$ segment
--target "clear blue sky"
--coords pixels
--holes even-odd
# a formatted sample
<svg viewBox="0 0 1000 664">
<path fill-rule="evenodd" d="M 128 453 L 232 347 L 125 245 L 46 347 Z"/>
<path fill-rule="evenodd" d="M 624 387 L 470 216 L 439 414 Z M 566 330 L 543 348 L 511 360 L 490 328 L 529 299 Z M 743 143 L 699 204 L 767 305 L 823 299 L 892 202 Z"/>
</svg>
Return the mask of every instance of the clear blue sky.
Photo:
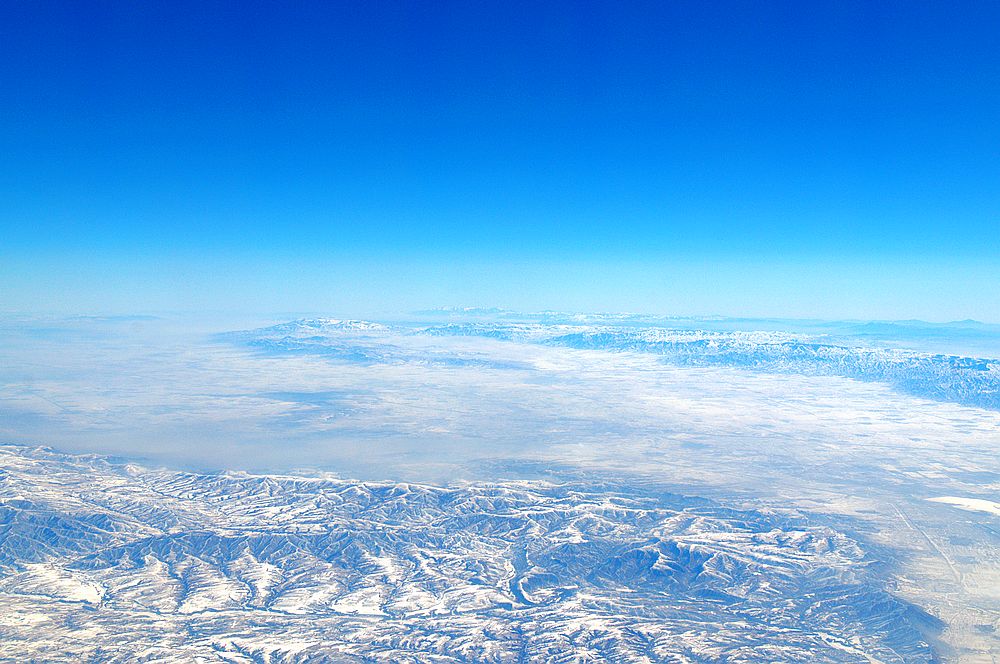
<svg viewBox="0 0 1000 664">
<path fill-rule="evenodd" d="M 121 311 L 172 309 L 383 311 L 458 304 L 750 315 L 959 318 L 1000 319 L 1000 2 L 603 2 L 289 2 L 30 2 L 4 2 L 0 16 L 0 310 Z"/>
</svg>

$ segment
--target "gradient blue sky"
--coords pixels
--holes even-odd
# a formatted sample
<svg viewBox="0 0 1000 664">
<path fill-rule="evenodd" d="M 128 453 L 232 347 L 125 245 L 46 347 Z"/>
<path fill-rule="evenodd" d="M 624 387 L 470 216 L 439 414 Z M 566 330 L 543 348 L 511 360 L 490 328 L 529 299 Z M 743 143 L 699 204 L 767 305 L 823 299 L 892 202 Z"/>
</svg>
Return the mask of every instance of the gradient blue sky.
<svg viewBox="0 0 1000 664">
<path fill-rule="evenodd" d="M 659 313 L 1000 320 L 1000 3 L 890 2 L 630 2 L 82 3 L 8 2 L 0 10 L 0 310 L 94 312 L 175 310 L 381 312 L 449 305 L 498 305 L 524 309 L 639 310 Z"/>
</svg>

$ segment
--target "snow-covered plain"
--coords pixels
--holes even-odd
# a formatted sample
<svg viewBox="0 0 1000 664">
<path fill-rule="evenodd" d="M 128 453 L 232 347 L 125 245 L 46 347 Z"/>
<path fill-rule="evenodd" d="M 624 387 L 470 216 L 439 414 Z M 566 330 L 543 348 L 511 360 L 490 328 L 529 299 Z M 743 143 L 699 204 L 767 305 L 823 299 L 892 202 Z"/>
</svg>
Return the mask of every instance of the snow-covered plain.
<svg viewBox="0 0 1000 664">
<path fill-rule="evenodd" d="M 13 445 L 0 453 L 0 582 L 2 658 L 97 660 L 346 661 L 366 656 L 387 661 L 991 661 L 1000 656 L 1000 520 L 984 508 L 1000 495 L 1000 364 L 989 354 L 1000 334 L 989 326 L 662 319 L 646 317 L 427 311 L 408 324 L 313 318 L 211 335 L 157 319 L 3 320 L 0 331 L 0 437 Z"/>
</svg>

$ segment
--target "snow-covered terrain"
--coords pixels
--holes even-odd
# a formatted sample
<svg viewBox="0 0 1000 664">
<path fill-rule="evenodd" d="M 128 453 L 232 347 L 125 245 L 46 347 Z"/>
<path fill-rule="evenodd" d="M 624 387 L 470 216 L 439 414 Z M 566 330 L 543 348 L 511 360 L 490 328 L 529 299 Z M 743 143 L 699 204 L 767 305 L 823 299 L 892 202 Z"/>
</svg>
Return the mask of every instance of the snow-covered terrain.
<svg viewBox="0 0 1000 664">
<path fill-rule="evenodd" d="M 16 444 L 0 450 L 0 638 L 9 661 L 640 661 L 947 661 L 992 664 L 1000 655 L 1000 410 L 996 406 L 998 332 L 990 326 L 752 321 L 464 311 L 426 314 L 421 320 L 388 323 L 312 318 L 186 329 L 181 322 L 148 318 L 0 320 L 0 440 Z"/>
<path fill-rule="evenodd" d="M 705 500 L 614 486 L 516 482 L 438 486 L 281 476 L 210 475 L 151 470 L 92 456 L 66 456 L 42 448 L 0 447 L 0 599 L 4 607 L 0 630 L 5 655 L 20 661 L 370 661 L 398 662 L 659 661 L 748 662 L 770 661 L 907 662 L 933 661 L 931 646 L 941 623 L 886 591 L 878 574 L 879 555 L 862 542 L 791 510 L 738 510 Z"/>
<path fill-rule="evenodd" d="M 860 380 L 885 383 L 907 394 L 996 410 L 1000 410 L 1000 359 L 961 356 L 889 347 L 854 336 L 832 337 L 828 334 L 808 334 L 777 331 L 724 331 L 655 326 L 549 323 L 468 322 L 396 329 L 400 333 L 442 336 L 478 336 L 502 340 L 545 344 L 572 348 L 651 353 L 672 364 L 683 366 L 727 366 L 759 371 L 812 375 L 841 376 Z M 391 328 L 366 322 L 310 319 L 253 331 L 244 337 L 248 343 L 272 349 L 311 351 L 352 359 L 381 360 L 392 358 L 389 353 L 364 354 L 351 332 L 388 333 Z"/>
</svg>

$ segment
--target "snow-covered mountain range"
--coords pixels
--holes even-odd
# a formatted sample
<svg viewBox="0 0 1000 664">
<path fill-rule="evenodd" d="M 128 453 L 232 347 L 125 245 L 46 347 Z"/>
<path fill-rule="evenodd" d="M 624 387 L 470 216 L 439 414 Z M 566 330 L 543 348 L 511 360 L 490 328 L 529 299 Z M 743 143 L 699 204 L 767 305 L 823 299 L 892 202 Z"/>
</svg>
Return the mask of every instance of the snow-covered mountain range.
<svg viewBox="0 0 1000 664">
<path fill-rule="evenodd" d="M 247 323 L 245 331 L 217 334 L 214 324 L 192 332 L 176 320 L 12 321 L 0 333 L 0 444 L 0 482 L 0 661 L 758 662 L 777 661 L 988 663 L 1000 655 L 1000 469 L 996 355 L 946 351 L 934 326 L 676 319 L 546 313 L 531 317 L 465 310 L 403 323 L 318 318 Z M 993 331 L 962 322 L 966 340 L 988 349 Z"/>
<path fill-rule="evenodd" d="M 428 325 L 390 326 L 362 321 L 345 321 L 326 319 L 305 319 L 234 335 L 230 338 L 273 351 L 320 353 L 355 361 L 389 361 L 401 358 L 401 351 L 378 338 L 390 333 L 437 336 L 471 336 L 582 349 L 651 353 L 672 364 L 682 366 L 726 366 L 758 371 L 841 377 L 887 384 L 906 394 L 1000 411 L 1000 359 L 963 356 L 879 345 L 854 331 L 850 336 L 766 330 L 709 330 L 672 326 L 669 319 L 650 326 L 625 318 L 625 324 L 578 324 L 556 316 L 549 322 L 466 321 Z M 379 344 L 370 343 L 375 336 Z"/>
<path fill-rule="evenodd" d="M 96 456 L 68 456 L 44 448 L 0 447 L 0 640 L 10 661 L 443 662 L 803 662 L 931 662 L 937 621 L 885 591 L 873 546 L 792 510 L 737 509 L 700 499 L 623 487 L 522 481 L 440 486 L 287 476 L 188 473 L 149 469 Z"/>
</svg>

